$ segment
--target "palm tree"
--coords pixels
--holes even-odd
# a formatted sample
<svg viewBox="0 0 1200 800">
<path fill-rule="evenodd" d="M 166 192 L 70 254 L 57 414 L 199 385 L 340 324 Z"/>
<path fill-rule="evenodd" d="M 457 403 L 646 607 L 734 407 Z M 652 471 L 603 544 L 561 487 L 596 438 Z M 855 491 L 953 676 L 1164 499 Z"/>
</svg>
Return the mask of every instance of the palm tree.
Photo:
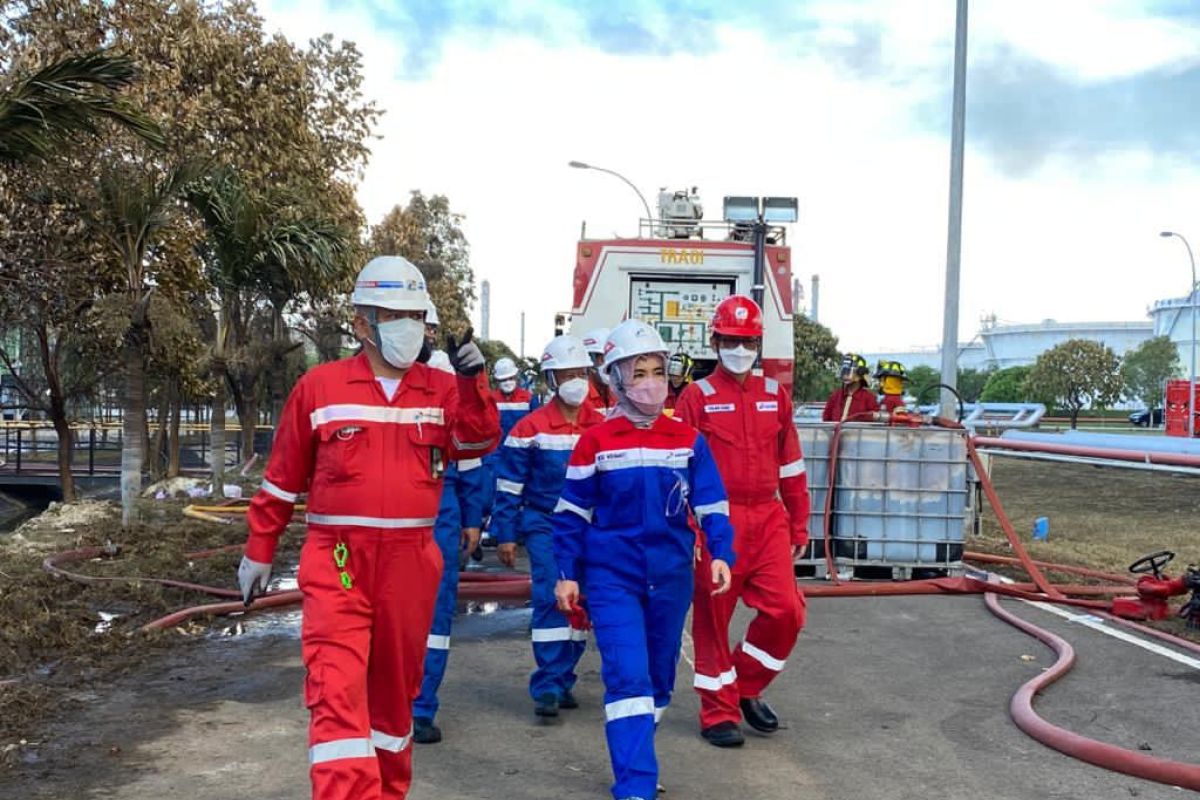
<svg viewBox="0 0 1200 800">
<path fill-rule="evenodd" d="M 113 95 L 137 79 L 139 71 L 130 59 L 102 51 L 61 59 L 0 91 L 0 162 L 14 163 L 42 159 L 69 144 L 74 133 L 96 134 L 98 120 L 104 119 L 117 123 L 153 146 L 162 147 L 164 143 L 163 133 L 151 119 Z"/>
<path fill-rule="evenodd" d="M 122 361 L 125 380 L 125 400 L 121 470 L 122 525 L 127 527 L 136 521 L 136 500 L 141 489 L 146 423 L 145 365 L 150 332 L 148 306 L 154 291 L 153 270 L 158 264 L 153 252 L 166 232 L 186 210 L 179 201 L 186 188 L 200 178 L 206 168 L 202 162 L 188 161 L 170 168 L 159 178 L 144 167 L 121 166 L 105 170 L 98 181 L 97 202 L 90 215 L 92 228 L 116 258 L 124 274 L 121 281 L 129 303 L 130 318 L 122 346 Z"/>
<path fill-rule="evenodd" d="M 255 196 L 231 169 L 216 172 L 189 190 L 187 198 L 203 220 L 208 232 L 203 252 L 211 283 L 216 291 L 217 330 L 212 349 L 212 364 L 216 388 L 213 400 L 212 427 L 213 454 L 224 453 L 227 393 L 233 380 L 229 367 L 231 332 L 234 346 L 244 346 L 248 319 L 264 297 L 272 304 L 274 323 L 273 335 L 278 342 L 286 338 L 281 309 L 296 296 L 332 281 L 350 248 L 348 236 L 334 225 L 297 214 L 288 197 L 278 193 L 263 197 Z M 247 386 L 241 386 L 242 394 L 243 460 L 253 453 L 254 423 L 257 417 L 257 373 Z M 223 493 L 223 458 L 212 459 L 214 492 Z"/>
</svg>

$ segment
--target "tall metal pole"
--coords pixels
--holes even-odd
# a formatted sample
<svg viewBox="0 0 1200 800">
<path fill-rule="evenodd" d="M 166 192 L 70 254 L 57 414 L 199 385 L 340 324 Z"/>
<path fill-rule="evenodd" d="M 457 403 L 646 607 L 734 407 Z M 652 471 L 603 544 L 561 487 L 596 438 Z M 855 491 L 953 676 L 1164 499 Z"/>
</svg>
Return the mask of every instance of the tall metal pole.
<svg viewBox="0 0 1200 800">
<path fill-rule="evenodd" d="M 525 313 L 523 310 L 520 315 L 520 337 L 519 352 L 520 358 L 525 359 Z"/>
<path fill-rule="evenodd" d="M 941 362 L 941 381 L 952 387 L 957 387 L 958 323 L 962 222 L 964 145 L 965 141 L 965 119 L 968 0 L 957 0 L 953 92 L 949 216 Z M 956 401 L 952 393 L 943 389 L 941 393 L 940 414 L 946 417 Z"/>
</svg>

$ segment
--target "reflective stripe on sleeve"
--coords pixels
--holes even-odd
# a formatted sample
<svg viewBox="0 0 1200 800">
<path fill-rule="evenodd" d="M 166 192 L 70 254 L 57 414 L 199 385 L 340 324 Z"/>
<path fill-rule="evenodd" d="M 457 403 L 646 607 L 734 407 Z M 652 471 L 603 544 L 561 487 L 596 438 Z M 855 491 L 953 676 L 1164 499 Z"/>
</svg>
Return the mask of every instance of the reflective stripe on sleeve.
<svg viewBox="0 0 1200 800">
<path fill-rule="evenodd" d="M 370 733 L 370 742 L 375 748 L 384 750 L 393 753 L 398 753 L 407 748 L 411 740 L 411 734 L 399 737 L 388 734 L 372 729 Z"/>
<path fill-rule="evenodd" d="M 765 667 L 777 672 L 782 671 L 786 665 L 786 662 L 775 658 L 768 653 L 744 640 L 741 642 L 741 650 L 747 655 L 753 658 Z"/>
<path fill-rule="evenodd" d="M 320 743 L 309 747 L 309 760 L 311 766 L 331 761 L 352 758 L 373 758 L 375 754 L 371 739 L 365 738 L 349 738 Z"/>
<path fill-rule="evenodd" d="M 498 411 L 528 411 L 530 408 L 530 404 L 527 400 L 526 402 L 497 402 L 496 405 Z"/>
<path fill-rule="evenodd" d="M 459 450 L 466 451 L 484 450 L 491 446 L 493 440 L 489 439 L 482 442 L 462 442 L 452 435 L 451 440 L 454 447 Z"/>
<path fill-rule="evenodd" d="M 697 381 L 696 384 L 705 396 L 713 396 L 716 392 L 715 388 L 712 385 L 707 378 Z"/>
<path fill-rule="evenodd" d="M 649 696 L 643 696 L 624 699 L 605 704 L 606 721 L 611 722 L 632 716 L 647 715 L 655 715 L 654 698 Z"/>
<path fill-rule="evenodd" d="M 289 492 L 272 483 L 264 478 L 260 487 L 261 490 L 285 502 L 296 503 L 298 499 L 298 493 Z"/>
<path fill-rule="evenodd" d="M 336 526 L 370 527 L 392 529 L 406 529 L 432 527 L 435 522 L 435 518 L 386 518 L 359 516 L 331 515 L 309 513 L 305 516 L 308 523 Z"/>
<path fill-rule="evenodd" d="M 654 718 L 655 724 L 658 724 L 661 720 L 666 711 L 666 707 L 656 707 L 654 711 Z"/>
<path fill-rule="evenodd" d="M 442 635 L 430 634 L 427 639 L 427 649 L 442 650 L 448 650 L 450 647 L 450 635 Z"/>
<path fill-rule="evenodd" d="M 500 478 L 496 482 L 496 490 L 519 496 L 523 494 L 524 484 Z"/>
<path fill-rule="evenodd" d="M 511 447 L 521 449 L 525 449 L 533 446 L 535 437 L 518 437 L 511 434 L 506 439 L 504 443 L 504 447 Z"/>
<path fill-rule="evenodd" d="M 460 472 L 470 471 L 482 467 L 482 459 L 478 458 L 473 458 L 471 459 L 462 459 L 457 462 L 458 468 Z"/>
<path fill-rule="evenodd" d="M 718 691 L 724 686 L 733 684 L 737 679 L 736 669 L 731 669 L 717 676 L 709 676 L 696 673 L 694 679 L 694 687 L 700 689 L 711 691 Z"/>
<path fill-rule="evenodd" d="M 772 378 L 765 378 L 765 386 L 767 393 L 774 395 L 779 393 L 779 384 L 777 380 Z"/>
<path fill-rule="evenodd" d="M 575 513 L 586 521 L 592 523 L 593 512 L 589 509 L 584 509 L 562 498 L 560 498 L 554 509 L 554 513 L 569 511 Z"/>
<path fill-rule="evenodd" d="M 793 462 L 783 465 L 779 469 L 779 478 L 782 479 L 796 477 L 806 472 L 806 465 L 804 459 L 802 458 Z"/>
<path fill-rule="evenodd" d="M 693 510 L 698 520 L 701 521 L 708 515 L 716 513 L 723 514 L 729 516 L 729 506 L 727 501 L 719 501 L 712 503 L 703 505 L 695 506 Z"/>
</svg>

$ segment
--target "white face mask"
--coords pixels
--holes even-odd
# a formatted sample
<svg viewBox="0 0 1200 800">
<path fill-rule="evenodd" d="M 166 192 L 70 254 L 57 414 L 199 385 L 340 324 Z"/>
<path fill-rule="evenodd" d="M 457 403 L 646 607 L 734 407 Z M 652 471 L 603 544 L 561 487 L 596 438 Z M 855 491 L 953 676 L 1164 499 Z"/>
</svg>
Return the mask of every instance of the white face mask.
<svg viewBox="0 0 1200 800">
<path fill-rule="evenodd" d="M 557 387 L 557 396 L 566 404 L 573 407 L 577 407 L 581 405 L 587 397 L 589 390 L 589 384 L 586 378 L 574 378 L 564 382 Z"/>
<path fill-rule="evenodd" d="M 412 366 L 420 352 L 425 340 L 425 327 L 423 321 L 407 318 L 402 318 L 376 324 L 376 328 L 381 357 L 390 365 L 399 369 L 406 369 Z"/>
<path fill-rule="evenodd" d="M 517 385 L 516 379 L 506 379 L 498 382 L 498 386 L 503 393 L 507 394 L 511 394 L 515 389 Z"/>
<path fill-rule="evenodd" d="M 751 370 L 758 355 L 757 351 L 740 345 L 735 348 L 722 348 L 719 352 L 720 361 L 726 369 L 735 374 L 743 374 Z"/>
</svg>

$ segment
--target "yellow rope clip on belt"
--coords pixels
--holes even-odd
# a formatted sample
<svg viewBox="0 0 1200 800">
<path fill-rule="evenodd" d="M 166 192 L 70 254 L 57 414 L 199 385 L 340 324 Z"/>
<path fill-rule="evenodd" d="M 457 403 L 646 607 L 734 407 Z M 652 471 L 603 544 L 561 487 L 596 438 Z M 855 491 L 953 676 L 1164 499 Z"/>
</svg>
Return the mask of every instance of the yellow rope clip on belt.
<svg viewBox="0 0 1200 800">
<path fill-rule="evenodd" d="M 335 546 L 333 552 L 333 558 L 335 565 L 339 571 L 339 578 L 344 589 L 349 591 L 353 586 L 353 578 L 345 568 L 348 561 L 348 546 L 343 542 L 338 542 Z"/>
</svg>

